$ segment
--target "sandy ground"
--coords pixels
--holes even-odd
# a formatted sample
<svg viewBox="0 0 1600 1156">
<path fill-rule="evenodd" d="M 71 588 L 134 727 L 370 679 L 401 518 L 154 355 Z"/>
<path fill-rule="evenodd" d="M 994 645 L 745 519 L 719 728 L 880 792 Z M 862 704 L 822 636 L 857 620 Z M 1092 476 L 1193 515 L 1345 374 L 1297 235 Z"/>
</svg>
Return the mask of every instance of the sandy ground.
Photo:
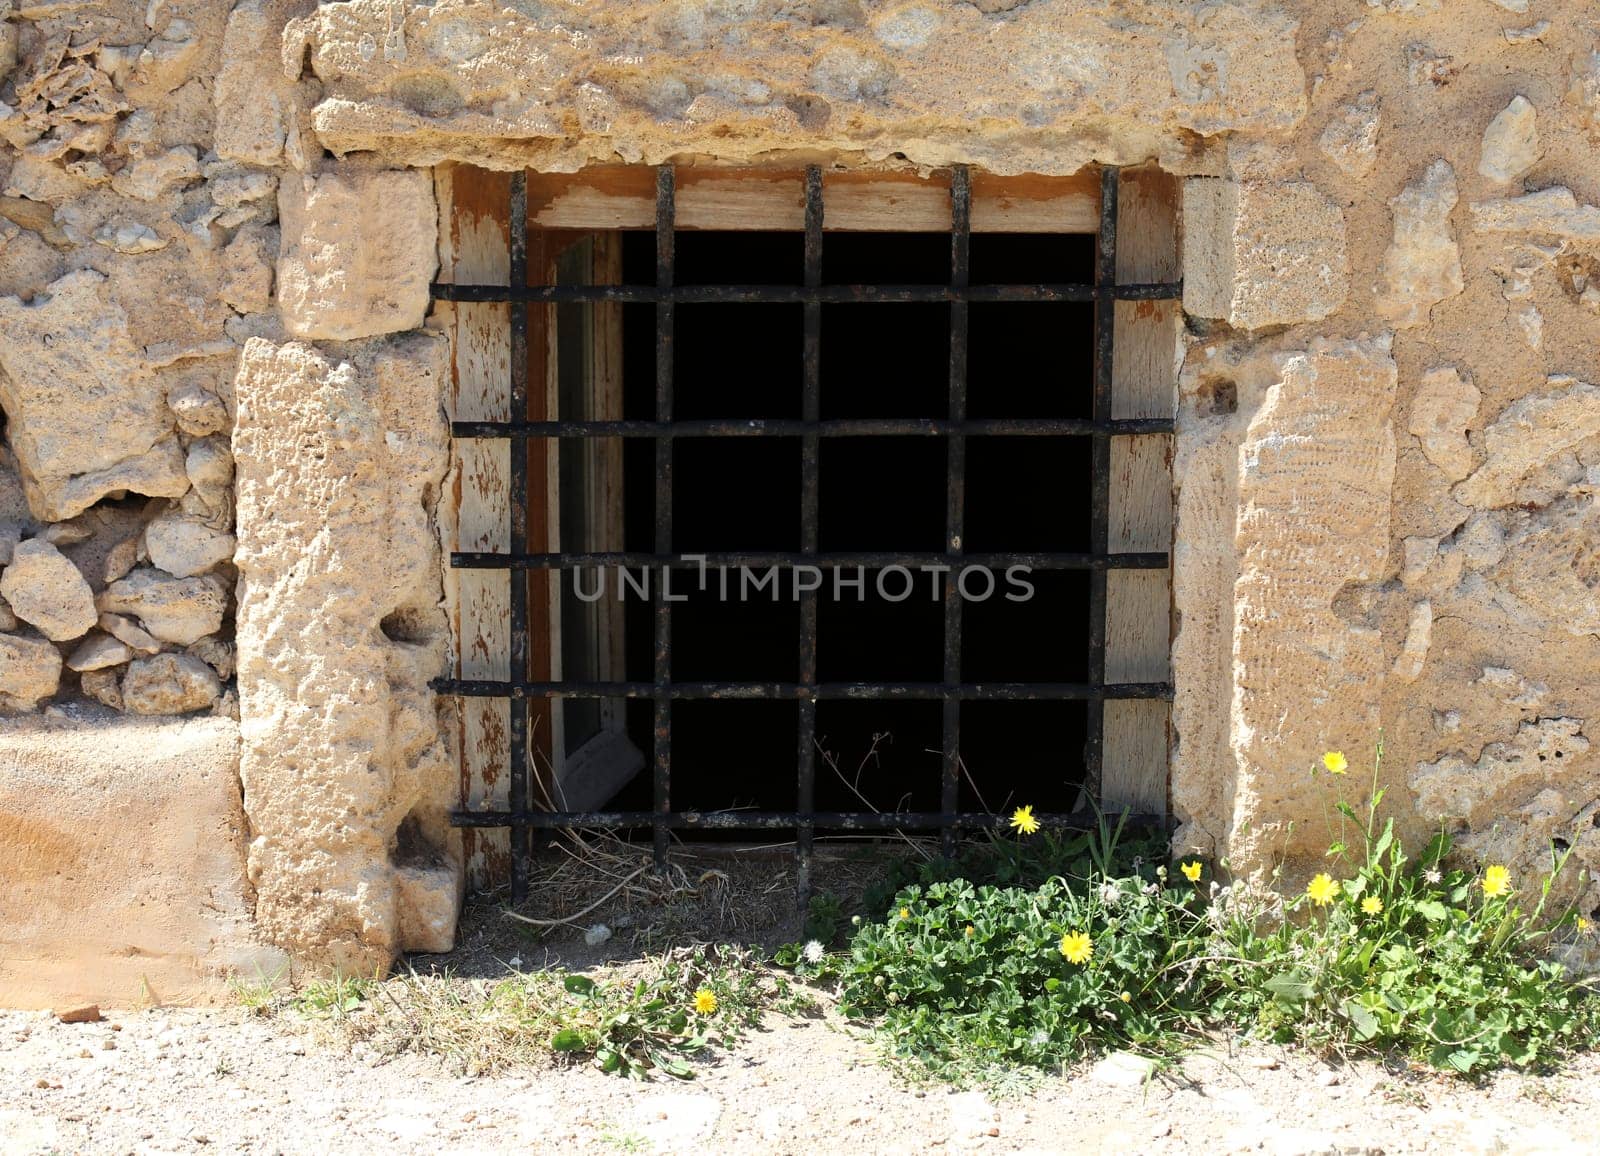
<svg viewBox="0 0 1600 1156">
<path fill-rule="evenodd" d="M 389 1059 L 316 1041 L 290 1019 L 252 1017 L 240 1010 L 204 1012 L 154 1009 L 94 1024 L 63 1025 L 46 1013 L 0 1013 L 0 1151 L 7 1155 L 56 1152 L 427 1153 L 533 1152 L 922 1153 L 933 1151 L 1116 1153 L 1568 1153 L 1600 1150 L 1591 1124 L 1600 1098 L 1600 1060 L 1587 1056 L 1555 1076 L 1504 1075 L 1478 1087 L 1440 1077 L 1400 1074 L 1370 1062 L 1332 1068 L 1309 1057 L 1275 1048 L 1218 1046 L 1146 1081 L 1107 1060 L 1008 1097 L 908 1086 L 875 1061 L 871 1044 L 829 1020 L 775 1021 L 687 1081 L 628 1082 L 584 1066 L 478 1079 L 462 1079 L 431 1058 Z"/>
</svg>

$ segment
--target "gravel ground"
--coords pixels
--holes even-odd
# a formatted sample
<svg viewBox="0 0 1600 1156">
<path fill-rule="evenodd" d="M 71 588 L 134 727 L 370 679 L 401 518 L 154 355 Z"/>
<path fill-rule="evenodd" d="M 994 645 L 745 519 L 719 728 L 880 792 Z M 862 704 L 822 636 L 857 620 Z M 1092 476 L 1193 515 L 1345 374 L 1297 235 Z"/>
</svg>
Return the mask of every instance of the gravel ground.
<svg viewBox="0 0 1600 1156">
<path fill-rule="evenodd" d="M 466 1080 L 424 1057 L 389 1058 L 320 1042 L 289 1017 L 255 1018 L 240 1010 L 202 1012 L 156 1009 L 118 1015 L 102 1023 L 62 1024 L 47 1013 L 0 1013 L 0 1151 L 6 1155 L 53 1152 L 430 1153 L 574 1152 L 915 1153 L 942 1151 L 1116 1153 L 1565 1153 L 1597 1150 L 1591 1123 L 1600 1100 L 1600 1061 L 1586 1056 L 1555 1076 L 1504 1075 L 1478 1087 L 1436 1076 L 1406 1075 L 1366 1062 L 1333 1068 L 1304 1055 L 1274 1048 L 1217 1046 L 1149 1079 L 1112 1058 L 1005 1098 L 908 1086 L 876 1062 L 870 1043 L 829 1020 L 775 1021 L 705 1067 L 694 1081 L 631 1083 L 582 1066 Z"/>
</svg>

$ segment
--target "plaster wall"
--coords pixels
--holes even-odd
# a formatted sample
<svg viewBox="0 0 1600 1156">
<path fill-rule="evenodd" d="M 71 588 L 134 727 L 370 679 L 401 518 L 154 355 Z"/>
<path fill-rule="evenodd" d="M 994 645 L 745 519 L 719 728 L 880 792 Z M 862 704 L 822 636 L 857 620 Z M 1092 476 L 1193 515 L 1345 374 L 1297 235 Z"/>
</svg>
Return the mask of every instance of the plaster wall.
<svg viewBox="0 0 1600 1156">
<path fill-rule="evenodd" d="M 1445 822 L 1466 850 L 1533 873 L 1555 838 L 1576 847 L 1576 866 L 1600 867 L 1600 769 L 1586 734 L 1600 669 L 1594 488 L 1599 479 L 1600 179 L 1600 28 L 1582 0 L 975 0 L 679 0 L 562 7 L 525 0 L 180 0 L 63 5 L 0 0 L 0 397 L 7 448 L 0 479 L 0 706 L 94 735 L 128 712 L 239 714 L 248 866 L 238 868 L 259 935 L 310 966 L 348 965 L 447 942 L 459 854 L 445 825 L 452 727 L 425 687 L 447 664 L 436 539 L 424 530 L 451 482 L 443 473 L 441 338 L 426 335 L 437 213 L 426 168 L 457 163 L 572 171 L 590 162 L 795 163 L 926 168 L 964 161 L 1003 174 L 1155 161 L 1184 179 L 1185 328 L 1177 416 L 1172 804 L 1181 852 L 1213 855 L 1245 874 L 1318 853 L 1324 802 L 1309 775 L 1323 749 L 1344 748 L 1361 774 L 1381 733 L 1389 799 L 1415 834 Z M 369 540 L 394 523 L 379 566 Z M 372 725 L 335 725 L 347 705 Z"/>
</svg>

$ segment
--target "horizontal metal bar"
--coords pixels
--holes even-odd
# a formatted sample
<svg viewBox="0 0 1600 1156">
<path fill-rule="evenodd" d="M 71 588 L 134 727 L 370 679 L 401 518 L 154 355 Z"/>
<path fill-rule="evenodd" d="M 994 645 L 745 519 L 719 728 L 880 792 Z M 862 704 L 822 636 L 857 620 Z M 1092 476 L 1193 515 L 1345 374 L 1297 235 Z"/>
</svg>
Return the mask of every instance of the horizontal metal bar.
<svg viewBox="0 0 1600 1156">
<path fill-rule="evenodd" d="M 767 830 L 796 828 L 803 822 L 818 829 L 851 830 L 935 830 L 955 828 L 988 829 L 1004 828 L 1010 821 L 1007 815 L 976 813 L 906 812 L 830 812 L 804 813 L 727 810 L 658 813 L 653 811 L 567 812 L 452 811 L 451 824 L 458 827 L 489 828 L 505 827 L 637 829 L 660 825 L 676 829 L 731 830 Z M 1095 829 L 1100 818 L 1092 811 L 1061 814 L 1039 813 L 1034 816 L 1042 827 L 1069 830 Z M 1138 829 L 1166 829 L 1171 823 L 1163 815 L 1129 814 L 1125 826 Z"/>
<path fill-rule="evenodd" d="M 519 287 L 505 285 L 433 283 L 432 293 L 435 300 L 473 303 L 494 302 L 552 303 L 583 302 L 659 303 L 818 303 L 822 304 L 952 302 L 1092 302 L 1098 297 L 1095 285 L 1078 283 L 985 285 L 958 287 L 946 285 L 845 285 L 810 287 L 798 285 L 687 285 L 662 288 L 643 285 L 546 285 Z M 1182 282 L 1116 285 L 1111 294 L 1119 300 L 1148 300 L 1181 299 Z"/>
<path fill-rule="evenodd" d="M 808 697 L 816 700 L 1007 701 L 1087 701 L 1137 699 L 1171 700 L 1174 691 L 1170 683 L 1122 683 L 1097 686 L 1090 683 L 1003 682 L 950 684 L 935 682 L 822 682 L 813 686 L 792 682 L 723 682 L 689 681 L 658 685 L 651 682 L 513 681 L 448 679 L 440 678 L 430 684 L 437 693 L 463 697 L 526 698 L 710 700 L 797 700 Z"/>
<path fill-rule="evenodd" d="M 933 552 L 877 551 L 807 552 L 710 552 L 690 555 L 637 552 L 576 552 L 512 555 L 488 552 L 452 552 L 451 566 L 460 569 L 563 570 L 597 567 L 659 568 L 665 566 L 675 570 L 713 569 L 723 567 L 788 568 L 804 564 L 826 569 L 856 566 L 867 568 L 975 567 L 999 570 L 1015 566 L 1033 570 L 1072 571 L 1166 569 L 1170 561 L 1166 552 L 1141 552 L 1098 555 L 1084 552 L 1013 552 L 956 554 Z"/>
<path fill-rule="evenodd" d="M 1097 422 L 1086 418 L 1024 418 L 951 420 L 924 418 L 798 420 L 751 418 L 696 419 L 661 422 L 642 420 L 580 420 L 525 422 L 457 421 L 450 423 L 455 438 L 615 438 L 756 437 L 827 437 L 954 436 L 1053 436 L 1057 437 L 1128 436 L 1174 433 L 1176 424 L 1172 418 L 1145 417 Z"/>
</svg>

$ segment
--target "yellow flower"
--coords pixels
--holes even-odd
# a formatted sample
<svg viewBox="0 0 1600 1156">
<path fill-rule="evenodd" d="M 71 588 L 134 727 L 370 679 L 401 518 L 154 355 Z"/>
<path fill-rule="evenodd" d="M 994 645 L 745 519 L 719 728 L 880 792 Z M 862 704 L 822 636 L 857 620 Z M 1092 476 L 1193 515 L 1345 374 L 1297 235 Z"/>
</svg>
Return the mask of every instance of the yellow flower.
<svg viewBox="0 0 1600 1156">
<path fill-rule="evenodd" d="M 899 910 L 898 917 L 902 922 L 910 919 L 910 913 L 908 908 L 903 907 Z"/>
<path fill-rule="evenodd" d="M 1094 950 L 1093 945 L 1088 935 L 1080 931 L 1074 931 L 1062 935 L 1059 946 L 1060 953 L 1071 963 L 1080 965 L 1085 963 L 1092 958 Z"/>
<path fill-rule="evenodd" d="M 1511 888 L 1511 877 L 1508 869 L 1502 865 L 1491 865 L 1485 871 L 1481 884 L 1484 895 L 1489 898 L 1495 898 L 1506 894 Z"/>
<path fill-rule="evenodd" d="M 693 1000 L 694 1011 L 701 1015 L 708 1015 L 717 1011 L 718 1001 L 714 993 L 707 989 L 702 988 L 695 992 Z"/>
<path fill-rule="evenodd" d="M 1192 861 L 1192 862 L 1180 864 L 1182 872 L 1187 879 L 1192 882 L 1199 882 L 1202 872 L 1202 864 L 1198 861 Z"/>
<path fill-rule="evenodd" d="M 1346 757 L 1342 751 L 1330 751 L 1325 753 L 1322 759 L 1323 766 L 1332 774 L 1341 775 L 1346 773 L 1349 765 Z"/>
<path fill-rule="evenodd" d="M 1575 926 L 1578 933 L 1583 934 L 1589 931 L 1591 924 L 1589 920 L 1581 916 L 1575 917 Z"/>
<path fill-rule="evenodd" d="M 1361 901 L 1361 908 L 1364 913 L 1370 915 L 1377 915 L 1382 913 L 1384 906 L 1382 899 L 1377 896 L 1374 895 L 1365 897 Z"/>
<path fill-rule="evenodd" d="M 1333 898 L 1337 896 L 1340 890 L 1340 884 L 1325 873 L 1320 873 L 1313 878 L 1307 886 L 1306 893 L 1317 906 L 1324 906 L 1331 902 Z"/>
<path fill-rule="evenodd" d="M 1011 827 L 1023 835 L 1032 835 L 1040 829 L 1040 823 L 1034 816 L 1031 804 L 1016 808 L 1010 820 Z"/>
<path fill-rule="evenodd" d="M 1124 991 L 1120 993 L 1119 999 L 1123 1002 L 1127 1003 L 1131 1002 L 1131 993 Z"/>
<path fill-rule="evenodd" d="M 965 928 L 964 935 L 969 938 L 975 936 L 975 930 L 974 926 L 969 924 Z"/>
</svg>

